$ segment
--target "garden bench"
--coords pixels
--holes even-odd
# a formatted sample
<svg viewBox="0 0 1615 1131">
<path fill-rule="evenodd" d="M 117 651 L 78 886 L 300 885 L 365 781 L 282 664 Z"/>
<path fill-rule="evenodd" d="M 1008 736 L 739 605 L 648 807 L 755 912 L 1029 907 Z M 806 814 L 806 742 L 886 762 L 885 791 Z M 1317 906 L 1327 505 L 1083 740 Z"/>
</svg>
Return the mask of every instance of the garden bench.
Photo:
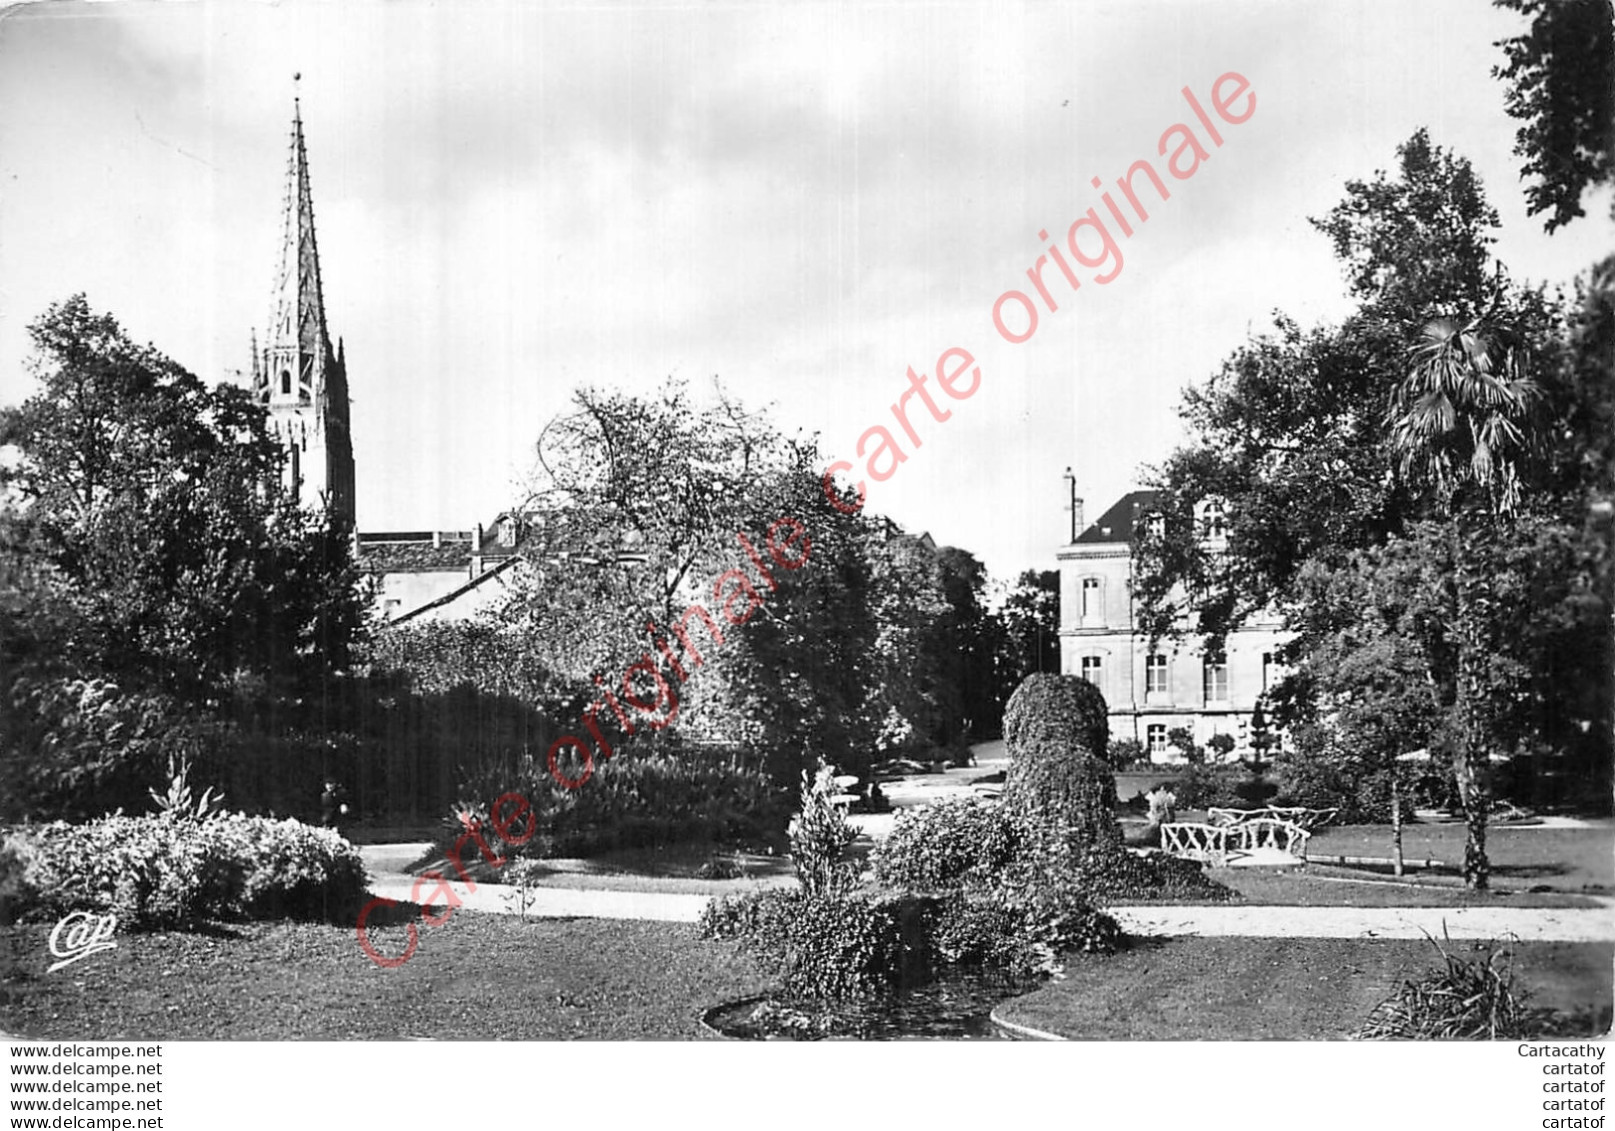
<svg viewBox="0 0 1615 1131">
<path fill-rule="evenodd" d="M 1162 850 L 1177 857 L 1197 860 L 1217 866 L 1225 866 L 1234 858 L 1265 852 L 1281 853 L 1300 861 L 1305 861 L 1310 833 L 1295 822 L 1269 817 L 1254 817 L 1232 824 L 1169 823 L 1160 825 Z"/>
<path fill-rule="evenodd" d="M 1269 806 L 1256 809 L 1208 808 L 1208 823 L 1217 826 L 1234 826 L 1253 820 L 1273 819 L 1291 822 L 1310 832 L 1332 820 L 1339 812 L 1338 808 L 1324 809 L 1313 809 L 1302 807 L 1282 807 Z"/>
<path fill-rule="evenodd" d="M 1206 824 L 1184 822 L 1161 824 L 1161 848 L 1169 854 L 1183 858 L 1197 860 L 1219 866 L 1226 862 L 1228 827 Z"/>
</svg>

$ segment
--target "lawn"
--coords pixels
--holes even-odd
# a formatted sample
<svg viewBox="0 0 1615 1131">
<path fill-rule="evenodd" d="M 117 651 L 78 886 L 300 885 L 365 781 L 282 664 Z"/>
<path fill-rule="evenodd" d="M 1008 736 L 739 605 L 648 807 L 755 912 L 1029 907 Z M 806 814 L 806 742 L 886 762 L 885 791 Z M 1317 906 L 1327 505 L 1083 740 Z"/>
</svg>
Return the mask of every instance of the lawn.
<svg viewBox="0 0 1615 1131">
<path fill-rule="evenodd" d="M 361 953 L 352 928 L 286 923 L 246 925 L 227 938 L 179 933 L 119 936 L 117 947 L 48 975 L 48 923 L 0 928 L 0 1030 L 28 1037 L 102 1039 L 463 1039 L 562 1040 L 690 1039 L 710 1036 L 697 1019 L 707 1007 L 766 989 L 766 981 L 730 945 L 701 941 L 691 925 L 578 919 L 528 921 L 460 911 L 442 928 L 420 930 L 418 951 L 407 964 L 382 970 Z M 378 952 L 398 955 L 405 947 L 403 927 L 385 927 L 371 933 Z"/>
<path fill-rule="evenodd" d="M 1410 876 L 1398 881 L 1391 877 L 1369 877 L 1359 870 L 1309 864 L 1305 869 L 1233 868 L 1209 869 L 1208 876 L 1236 891 L 1242 904 L 1268 906 L 1399 908 L 1493 907 L 1512 908 L 1593 908 L 1601 905 L 1584 895 L 1564 892 L 1537 892 L 1499 888 L 1484 893 L 1466 889 L 1456 877 L 1438 883 L 1426 877 Z"/>
<path fill-rule="evenodd" d="M 1581 828 L 1568 828 L 1498 825 L 1488 829 L 1486 848 L 1492 864 L 1492 883 L 1500 889 L 1549 888 L 1560 891 L 1615 891 L 1615 824 L 1604 821 Z M 1404 857 L 1410 861 L 1431 858 L 1455 867 L 1462 863 L 1467 833 L 1462 823 L 1413 823 L 1403 829 Z M 1392 852 L 1389 826 L 1344 826 L 1320 829 L 1307 847 L 1311 854 L 1389 858 Z"/>
<path fill-rule="evenodd" d="M 1129 950 L 1114 956 L 1073 955 L 1065 978 L 999 1007 L 994 1015 L 1006 1021 L 1074 1039 L 1117 1040 L 1239 1040 L 1262 1039 L 1326 1040 L 1347 1038 L 1403 980 L 1422 978 L 1440 964 L 1440 956 L 1427 941 L 1334 939 L 1243 939 L 1183 937 L 1135 942 Z M 1525 943 L 1516 948 L 1514 987 L 1530 993 L 1526 1005 L 1568 1012 L 1589 1011 L 1566 1036 L 1603 1034 L 1609 1030 L 1615 944 Z"/>
</svg>

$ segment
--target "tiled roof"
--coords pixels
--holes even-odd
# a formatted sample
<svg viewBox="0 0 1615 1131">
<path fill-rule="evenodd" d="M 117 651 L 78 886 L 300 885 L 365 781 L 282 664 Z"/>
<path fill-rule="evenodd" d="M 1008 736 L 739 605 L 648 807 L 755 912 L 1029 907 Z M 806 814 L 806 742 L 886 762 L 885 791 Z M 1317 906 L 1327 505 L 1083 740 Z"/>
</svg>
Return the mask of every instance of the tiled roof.
<svg viewBox="0 0 1615 1131">
<path fill-rule="evenodd" d="M 468 570 L 471 555 L 469 542 L 447 542 L 435 547 L 430 541 L 418 542 L 390 542 L 366 544 L 361 540 L 358 556 L 359 564 L 365 571 L 374 573 L 425 572 L 462 572 Z"/>
<path fill-rule="evenodd" d="M 1123 496 L 1082 532 L 1075 541 L 1080 544 L 1109 543 L 1123 543 L 1131 541 L 1135 527 L 1150 511 L 1158 495 L 1154 491 L 1141 490 L 1130 492 Z"/>
</svg>

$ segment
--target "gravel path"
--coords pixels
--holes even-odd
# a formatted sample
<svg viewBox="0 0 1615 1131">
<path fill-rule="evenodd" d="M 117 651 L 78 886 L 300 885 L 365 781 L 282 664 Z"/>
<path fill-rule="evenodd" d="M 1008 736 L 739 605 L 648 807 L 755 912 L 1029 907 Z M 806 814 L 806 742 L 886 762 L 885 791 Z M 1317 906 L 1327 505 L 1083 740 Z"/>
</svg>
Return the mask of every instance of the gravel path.
<svg viewBox="0 0 1615 1131">
<path fill-rule="evenodd" d="M 1615 941 L 1615 900 L 1604 899 L 1596 909 L 1287 907 L 1283 906 L 1130 906 L 1110 909 L 1131 934 L 1147 936 L 1184 935 L 1210 936 L 1416 939 L 1445 933 L 1456 939 L 1491 939 L 1513 934 L 1523 941 Z M 535 917 L 572 917 L 695 922 L 708 899 L 707 895 L 545 887 L 529 889 L 528 915 Z M 436 881 L 421 882 L 401 869 L 421 856 L 423 845 L 374 845 L 360 848 L 373 878 L 371 890 L 375 895 L 404 902 L 416 897 L 440 904 L 447 902 Z M 516 915 L 516 889 L 508 885 L 451 883 L 450 887 L 466 909 Z"/>
</svg>

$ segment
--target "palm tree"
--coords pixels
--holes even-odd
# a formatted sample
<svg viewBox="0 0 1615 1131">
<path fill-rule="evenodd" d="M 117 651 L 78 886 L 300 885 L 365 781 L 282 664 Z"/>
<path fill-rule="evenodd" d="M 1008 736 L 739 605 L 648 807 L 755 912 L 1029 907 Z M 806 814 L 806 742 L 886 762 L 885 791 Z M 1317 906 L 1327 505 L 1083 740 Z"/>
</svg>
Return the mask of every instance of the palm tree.
<svg viewBox="0 0 1615 1131">
<path fill-rule="evenodd" d="M 1457 656 L 1455 703 L 1461 728 L 1461 748 L 1454 767 L 1468 827 L 1463 872 L 1466 883 L 1477 889 L 1488 888 L 1489 864 L 1484 849 L 1490 796 L 1488 773 L 1497 710 L 1490 671 L 1496 647 L 1497 600 L 1484 561 L 1498 531 L 1514 517 L 1520 500 L 1522 467 L 1540 438 L 1533 418 L 1540 391 L 1525 370 L 1523 339 L 1496 316 L 1495 312 L 1462 324 L 1446 318 L 1427 323 L 1411 352 L 1409 372 L 1393 393 L 1387 421 L 1403 479 L 1430 492 L 1449 529 L 1456 611 L 1451 630 Z"/>
</svg>

